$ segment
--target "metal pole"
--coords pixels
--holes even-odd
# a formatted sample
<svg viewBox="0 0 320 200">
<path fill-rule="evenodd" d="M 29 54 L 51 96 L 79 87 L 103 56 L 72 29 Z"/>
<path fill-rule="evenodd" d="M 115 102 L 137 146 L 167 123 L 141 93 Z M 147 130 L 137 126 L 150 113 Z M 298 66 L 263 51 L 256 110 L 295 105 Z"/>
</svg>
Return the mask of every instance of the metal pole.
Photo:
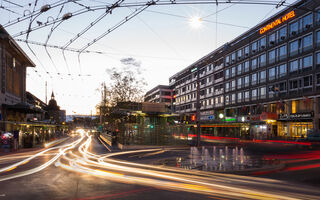
<svg viewBox="0 0 320 200">
<path fill-rule="evenodd" d="M 201 129 L 200 124 L 200 107 L 201 109 L 200 100 L 200 74 L 199 70 L 200 70 L 198 66 L 197 73 L 197 94 L 196 99 L 197 97 L 196 102 L 196 117 L 197 133 L 197 146 L 200 146 L 200 133 Z"/>
</svg>

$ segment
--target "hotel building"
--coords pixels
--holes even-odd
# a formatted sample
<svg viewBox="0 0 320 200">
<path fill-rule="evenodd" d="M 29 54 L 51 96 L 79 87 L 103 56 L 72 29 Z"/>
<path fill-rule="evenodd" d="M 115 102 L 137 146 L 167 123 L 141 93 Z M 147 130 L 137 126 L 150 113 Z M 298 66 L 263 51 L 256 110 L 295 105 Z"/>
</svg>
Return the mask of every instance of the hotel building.
<svg viewBox="0 0 320 200">
<path fill-rule="evenodd" d="M 169 78 L 169 86 L 173 89 L 176 96 L 175 105 L 175 112 L 186 115 L 196 115 L 197 105 L 201 106 L 199 118 L 203 127 L 200 133 L 208 133 L 221 136 L 232 136 L 258 138 L 285 137 L 298 138 L 306 135 L 307 131 L 311 129 L 319 129 L 320 69 L 320 1 L 304 0 L 284 9 L 233 40 L 215 50 Z M 199 92 L 199 98 L 196 97 Z"/>
</svg>

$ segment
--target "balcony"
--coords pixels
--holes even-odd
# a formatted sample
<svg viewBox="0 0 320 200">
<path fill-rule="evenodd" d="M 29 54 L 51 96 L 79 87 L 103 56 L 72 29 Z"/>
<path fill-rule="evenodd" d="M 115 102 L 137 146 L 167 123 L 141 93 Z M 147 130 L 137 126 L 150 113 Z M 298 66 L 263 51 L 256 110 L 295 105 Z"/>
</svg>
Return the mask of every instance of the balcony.
<svg viewBox="0 0 320 200">
<path fill-rule="evenodd" d="M 218 83 L 222 81 L 223 81 L 223 77 L 220 78 L 215 80 L 214 79 L 214 83 Z"/>
</svg>

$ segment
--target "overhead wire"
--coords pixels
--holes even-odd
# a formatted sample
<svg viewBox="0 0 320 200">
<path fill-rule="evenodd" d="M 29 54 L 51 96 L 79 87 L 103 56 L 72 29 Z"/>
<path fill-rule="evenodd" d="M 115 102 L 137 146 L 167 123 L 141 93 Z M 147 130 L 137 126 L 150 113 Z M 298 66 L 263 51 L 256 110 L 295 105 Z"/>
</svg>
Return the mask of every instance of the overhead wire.
<svg viewBox="0 0 320 200">
<path fill-rule="evenodd" d="M 55 27 L 55 22 L 52 26 L 45 42 L 44 47 L 46 52 L 48 56 L 51 61 L 51 62 L 56 70 L 58 75 L 60 75 L 60 74 L 59 70 L 58 70 L 56 65 L 53 60 L 47 48 L 47 45 L 49 40 L 52 35 L 54 30 L 60 25 L 61 25 L 63 21 L 59 22 Z M 57 17 L 59 17 L 60 13 L 61 14 L 64 7 L 64 4 L 63 4 L 60 9 L 59 13 L 58 13 Z M 62 80 L 62 77 L 61 78 Z"/>
</svg>

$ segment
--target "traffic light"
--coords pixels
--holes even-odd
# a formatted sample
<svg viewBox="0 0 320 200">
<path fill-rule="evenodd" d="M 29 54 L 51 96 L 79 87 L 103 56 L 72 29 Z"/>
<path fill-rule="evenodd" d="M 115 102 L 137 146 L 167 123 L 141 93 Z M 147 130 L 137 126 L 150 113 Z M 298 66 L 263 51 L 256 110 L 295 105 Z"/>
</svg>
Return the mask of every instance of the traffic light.
<svg viewBox="0 0 320 200">
<path fill-rule="evenodd" d="M 192 121 L 195 121 L 196 120 L 196 116 L 194 115 L 192 115 L 191 118 Z"/>
<path fill-rule="evenodd" d="M 150 125 L 150 128 L 153 129 L 154 127 L 154 125 Z"/>
</svg>

